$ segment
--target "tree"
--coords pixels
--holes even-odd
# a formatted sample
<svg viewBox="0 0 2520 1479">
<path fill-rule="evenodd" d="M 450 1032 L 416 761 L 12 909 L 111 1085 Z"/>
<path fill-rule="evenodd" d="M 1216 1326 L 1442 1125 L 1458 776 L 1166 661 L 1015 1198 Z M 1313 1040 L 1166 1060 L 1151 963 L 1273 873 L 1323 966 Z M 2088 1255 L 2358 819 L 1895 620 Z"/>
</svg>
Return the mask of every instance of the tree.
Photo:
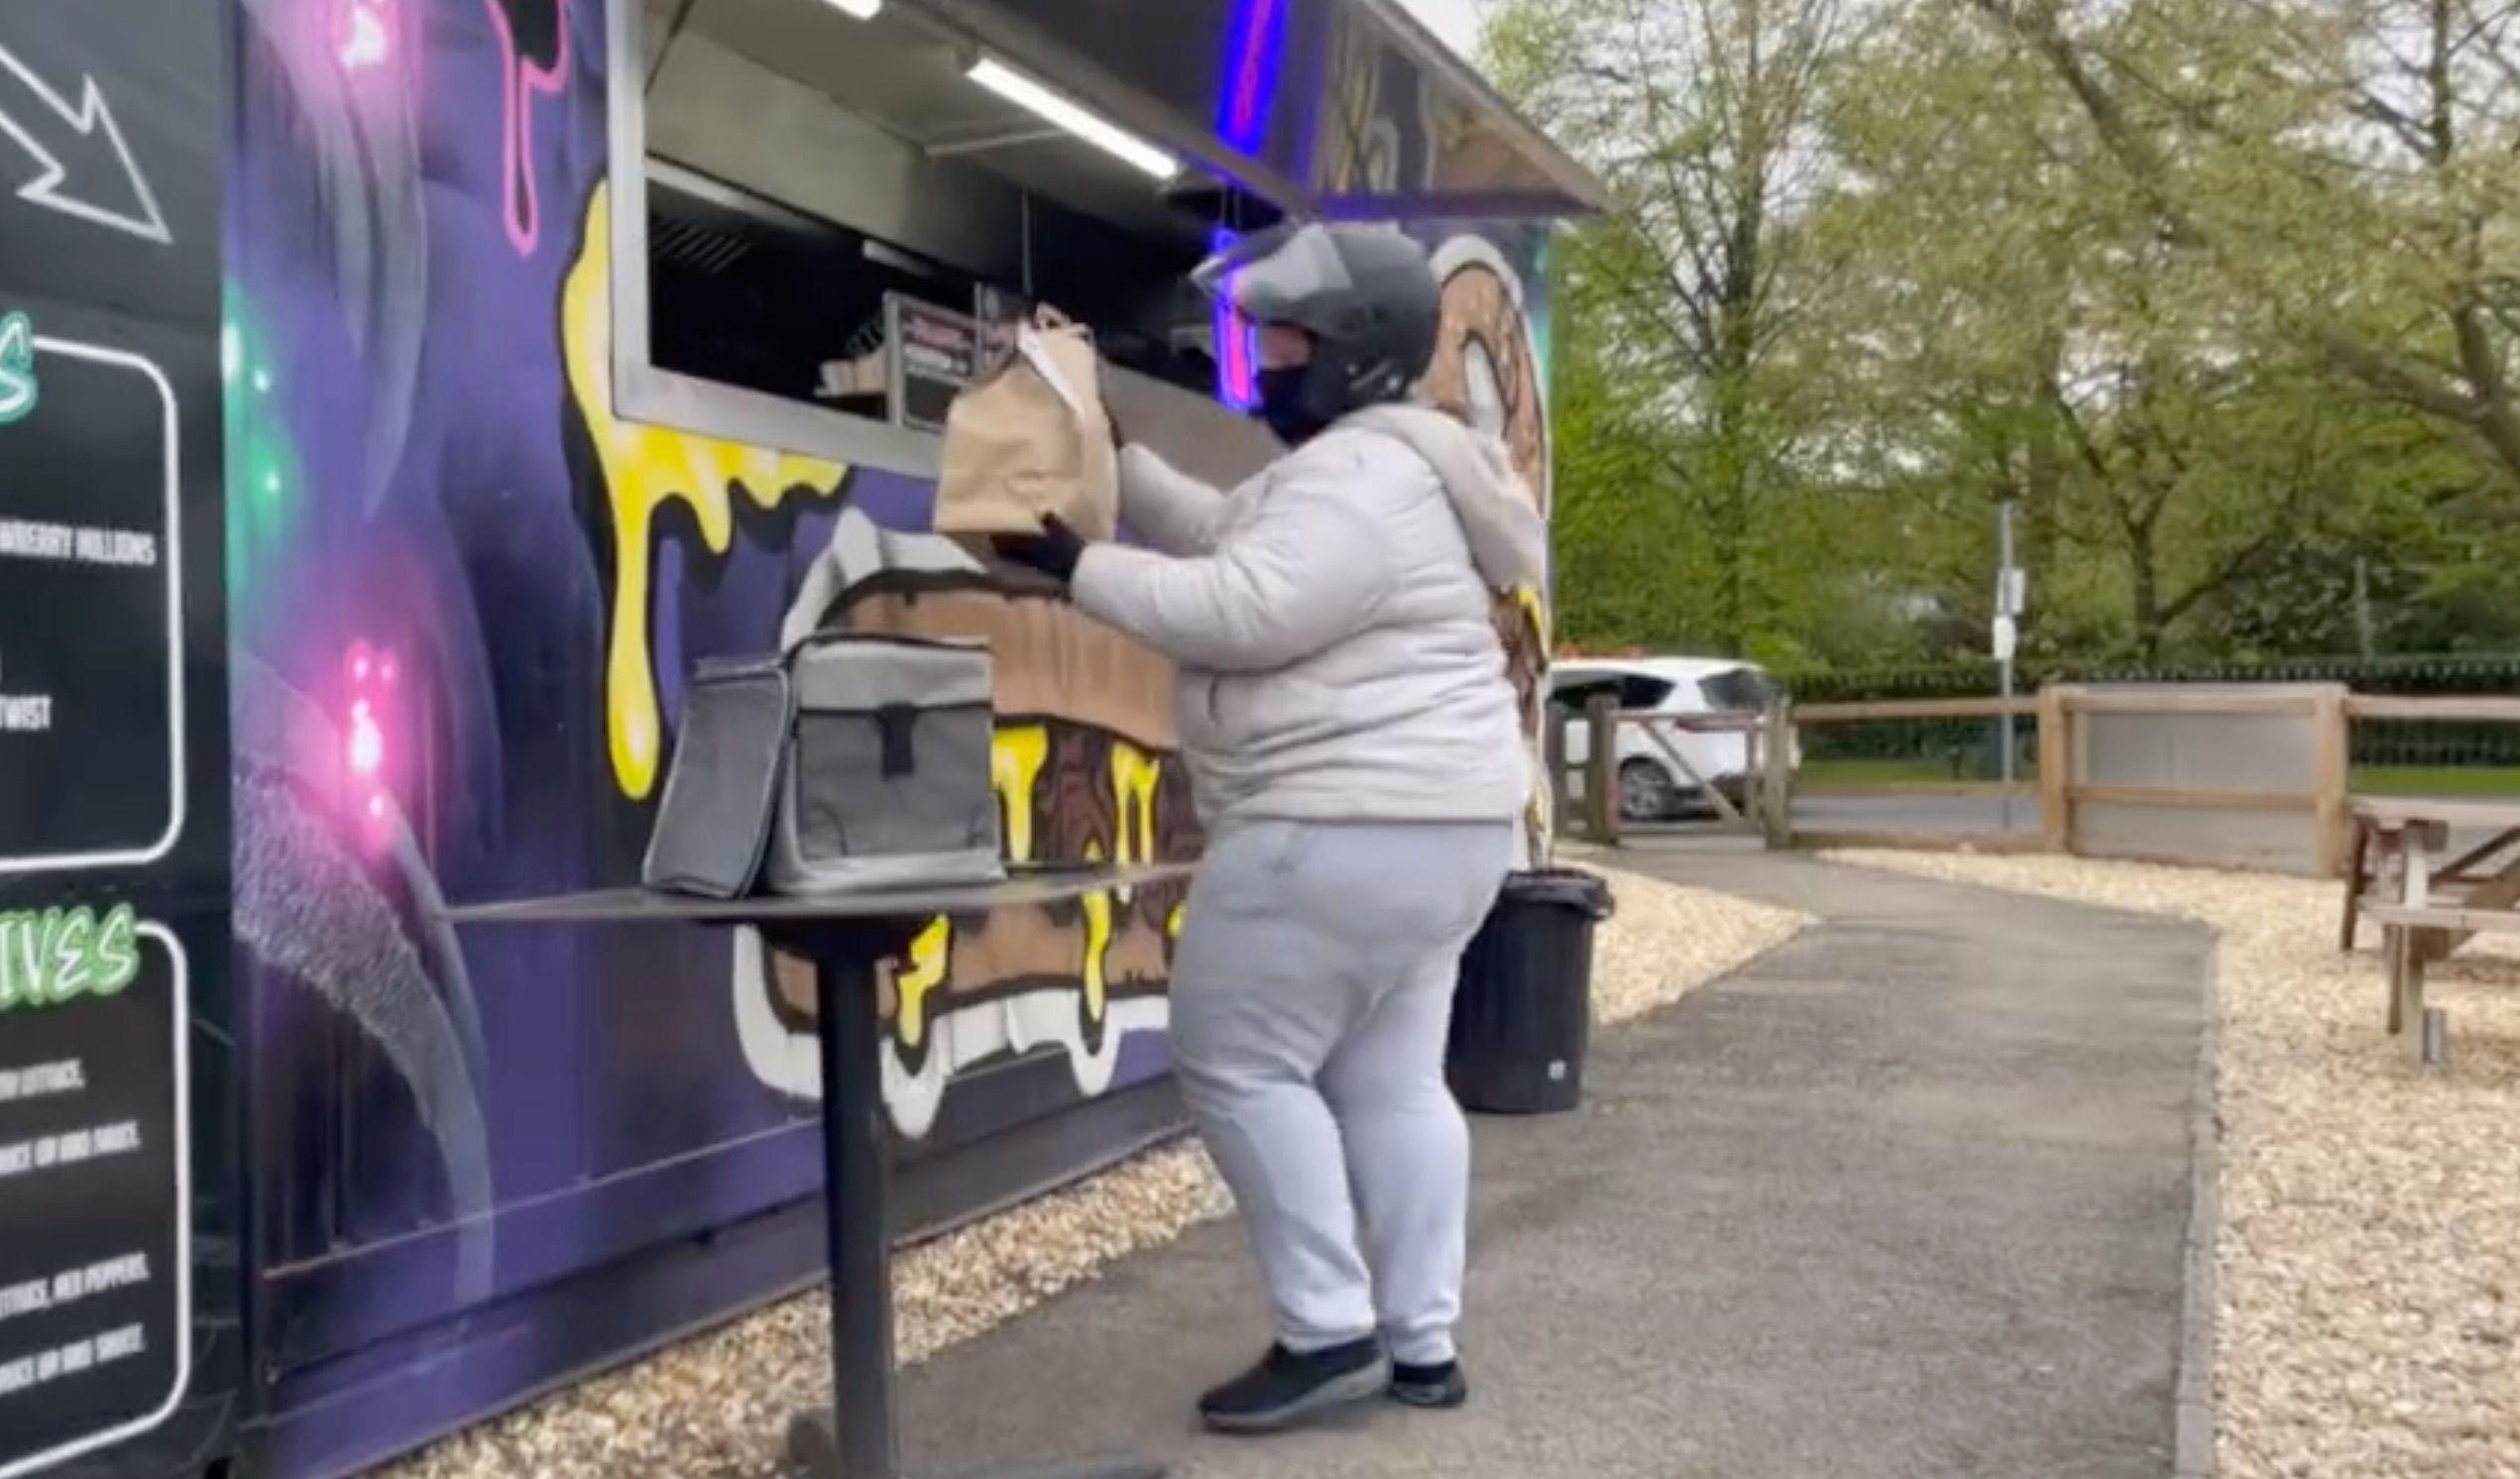
<svg viewBox="0 0 2520 1479">
<path fill-rule="evenodd" d="M 1684 648 L 1697 643 L 1718 625 L 1704 593 L 1712 589 L 1712 563 L 1706 542 L 1693 537 L 1694 503 L 1685 487 L 1687 462 L 1682 436 L 1654 413 L 1652 391 L 1611 368 L 1619 356 L 1604 341 L 1604 323 L 1597 314 L 1561 310 L 1555 314 L 1551 398 L 1556 497 L 1553 537 L 1556 550 L 1554 626 L 1560 639 L 1573 645 L 1610 648 L 1634 644 Z"/>
<path fill-rule="evenodd" d="M 2498 435 L 2519 337 L 2520 70 L 2509 65 L 2514 0 L 1509 0 L 1491 40 L 1502 82 L 1604 172 L 1619 208 L 1559 253 L 1556 302 L 1561 629 L 1590 642 L 1728 646 L 1794 667 L 1982 653 L 1992 613 L 1995 507 L 2018 507 L 2034 600 L 2025 645 L 2036 657 L 2172 659 L 2314 650 L 2448 648 L 2520 638 L 2520 499 Z"/>
<path fill-rule="evenodd" d="M 1824 182 L 1817 124 L 1825 71 L 1842 39 L 1840 0 L 1511 0 L 1490 31 L 1489 50 L 1500 82 L 1546 126 L 1596 165 L 1616 201 L 1609 219 L 1573 248 L 1560 282 L 1562 314 L 1598 321 L 1597 367 L 1632 389 L 1630 416 L 1652 414 L 1668 433 L 1620 472 L 1686 501 L 1707 532 L 1714 590 L 1712 636 L 1731 651 L 1756 647 L 1769 625 L 1765 599 L 1775 591 L 1761 551 L 1797 428 L 1795 386 L 1771 374 L 1779 346 L 1820 289 L 1799 233 L 1804 209 Z"/>
<path fill-rule="evenodd" d="M 1832 195 L 1815 210 L 1813 232 L 1827 255 L 1845 265 L 1829 322 L 1810 335 L 1801 376 L 1831 385 L 1835 475 L 1876 490 L 1901 507 L 1907 537 L 1894 553 L 1954 631 L 1982 644 L 1991 618 L 1996 507 L 2013 502 L 2023 513 L 2025 559 L 2039 606 L 2057 606 L 2066 467 L 2053 402 L 2074 302 L 2072 265 L 2088 242 L 2070 133 L 2060 127 L 2052 82 L 1970 29 L 1923 24 L 1931 15 L 1913 6 L 1891 10 L 1834 76 L 1828 145 L 1839 166 Z"/>
<path fill-rule="evenodd" d="M 2170 0 L 2077 16 L 2060 0 L 1967 0 L 2053 71 L 2074 96 L 2104 151 L 2147 205 L 2166 238 L 2211 263 L 2251 295 L 2268 320 L 2378 399 L 2417 410 L 2462 435 L 2509 492 L 2520 491 L 2520 7 L 2503 0 Z"/>
<path fill-rule="evenodd" d="M 1931 0 L 1885 28 L 1842 74 L 1832 142 L 1843 182 L 1825 214 L 1827 229 L 1858 245 L 1856 286 L 1840 297 L 1850 316 L 1831 338 L 1848 346 L 1859 414 L 1911 488 L 1939 477 L 1955 530 L 1943 548 L 1959 559 L 1953 603 L 1981 631 L 1991 616 L 1992 505 L 2011 501 L 2023 511 L 2032 589 L 2043 594 L 2030 626 L 2034 648 L 2105 645 L 2157 660 L 2177 625 L 2268 560 L 2326 480 L 2311 450 L 2320 447 L 2321 388 L 2299 375 L 2287 347 L 2254 344 L 2225 283 L 2160 238 L 2144 202 L 2110 180 L 2068 95 L 2044 69 L 1972 27 L 1932 23 L 1953 13 Z"/>
</svg>

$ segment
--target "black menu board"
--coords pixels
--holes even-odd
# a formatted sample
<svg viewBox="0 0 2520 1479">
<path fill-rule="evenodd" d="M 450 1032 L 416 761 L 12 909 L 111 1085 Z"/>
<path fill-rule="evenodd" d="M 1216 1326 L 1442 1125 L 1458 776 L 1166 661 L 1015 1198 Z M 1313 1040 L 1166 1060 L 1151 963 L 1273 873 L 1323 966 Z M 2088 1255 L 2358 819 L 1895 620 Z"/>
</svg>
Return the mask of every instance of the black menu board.
<svg viewBox="0 0 2520 1479">
<path fill-rule="evenodd" d="M 110 345 L 35 333 L 35 319 L 17 309 L 12 329 L 33 346 L 31 408 L 0 433 L 0 863 L 25 869 L 146 862 L 163 853 L 178 833 L 183 808 L 182 751 L 181 503 L 176 461 L 181 450 L 176 405 L 164 372 L 147 359 Z"/>
<path fill-rule="evenodd" d="M 191 1473 L 224 1451 L 241 1363 L 229 991 L 229 875 L 222 527 L 219 225 L 228 7 L 191 0 L 83 0 L 0 7 L 0 1475 Z"/>
<path fill-rule="evenodd" d="M 981 347 L 981 332 L 975 320 L 897 293 L 887 297 L 887 309 L 892 319 L 891 347 L 894 364 L 894 417 L 898 424 L 923 430 L 943 431 L 952 401 L 977 376 Z"/>
</svg>

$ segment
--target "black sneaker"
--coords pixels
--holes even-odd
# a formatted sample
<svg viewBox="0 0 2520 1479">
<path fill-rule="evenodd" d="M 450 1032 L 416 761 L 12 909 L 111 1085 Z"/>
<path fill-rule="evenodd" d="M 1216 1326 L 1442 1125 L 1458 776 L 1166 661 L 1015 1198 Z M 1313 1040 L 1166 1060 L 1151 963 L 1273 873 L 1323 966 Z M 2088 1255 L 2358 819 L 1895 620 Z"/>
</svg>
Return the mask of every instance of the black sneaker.
<svg viewBox="0 0 2520 1479">
<path fill-rule="evenodd" d="M 1198 1407 L 1206 1426 L 1221 1432 L 1252 1433 L 1276 1431 L 1383 1393 L 1390 1381 L 1390 1369 L 1378 1340 L 1370 1337 L 1323 1350 L 1300 1354 L 1276 1346 L 1247 1373 L 1203 1395 Z"/>
<path fill-rule="evenodd" d="M 1435 1365 L 1414 1365 L 1394 1362 L 1388 1394 L 1393 1401 L 1414 1408 L 1446 1410 L 1461 1408 L 1468 1399 L 1468 1387 L 1459 1362 L 1455 1360 Z"/>
</svg>

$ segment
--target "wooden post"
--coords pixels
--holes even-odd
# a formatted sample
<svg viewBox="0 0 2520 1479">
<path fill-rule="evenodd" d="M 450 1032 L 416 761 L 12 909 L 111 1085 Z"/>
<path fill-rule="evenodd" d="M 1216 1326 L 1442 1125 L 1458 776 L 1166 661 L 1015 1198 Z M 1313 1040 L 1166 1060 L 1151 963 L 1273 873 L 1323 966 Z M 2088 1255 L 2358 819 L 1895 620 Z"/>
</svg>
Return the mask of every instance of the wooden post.
<svg viewBox="0 0 2520 1479">
<path fill-rule="evenodd" d="M 2343 688 L 2322 691 L 2312 698 L 2312 715 L 2315 728 L 2315 765 L 2312 789 L 2314 797 L 2317 864 L 2321 876 L 2337 877 L 2344 869 L 2348 845 L 2348 805 L 2350 782 L 2350 721 Z"/>
<path fill-rule="evenodd" d="M 1796 739 L 1789 698 L 1778 695 L 1772 697 L 1763 716 L 1760 750 L 1762 764 L 1759 774 L 1758 813 L 1768 847 L 1778 851 L 1792 846 L 1791 806 Z"/>
<path fill-rule="evenodd" d="M 1587 747 L 1584 798 L 1589 838 L 1603 846 L 1618 846 L 1621 811 L 1618 792 L 1618 754 L 1620 700 L 1613 694 L 1595 694 L 1586 703 Z"/>
<path fill-rule="evenodd" d="M 1570 712 L 1565 706 L 1551 701 L 1545 706 L 1543 729 L 1543 763 L 1548 800 L 1548 820 L 1552 835 L 1563 836 L 1573 825 L 1567 756 L 1567 730 L 1572 720 Z"/>
<path fill-rule="evenodd" d="M 1744 806 L 1750 828 L 1765 837 L 1767 797 L 1775 766 L 1771 759 L 1773 732 L 1769 719 L 1769 706 L 1763 705 L 1752 730 L 1745 737 L 1745 757 L 1750 768 L 1745 781 Z"/>
<path fill-rule="evenodd" d="M 2346 861 L 2346 895 L 2341 926 L 2340 952 L 2351 955 L 2356 947 L 2361 900 L 2371 881 L 2370 856 L 2372 833 L 2368 823 L 2359 816 L 2349 819 L 2350 839 Z"/>
<path fill-rule="evenodd" d="M 2074 759 L 2070 729 L 2072 690 L 2062 685 L 2050 685 L 2040 690 L 2037 710 L 2040 803 L 2043 841 L 2048 850 L 2061 853 L 2072 852 L 2071 784 Z"/>
</svg>

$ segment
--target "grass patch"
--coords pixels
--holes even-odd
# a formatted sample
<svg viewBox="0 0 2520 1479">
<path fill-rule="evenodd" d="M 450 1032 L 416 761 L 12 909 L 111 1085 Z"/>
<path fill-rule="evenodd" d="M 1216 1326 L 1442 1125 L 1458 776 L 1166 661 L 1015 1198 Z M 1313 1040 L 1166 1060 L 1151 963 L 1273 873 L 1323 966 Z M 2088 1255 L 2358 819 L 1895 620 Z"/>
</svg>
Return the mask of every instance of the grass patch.
<svg viewBox="0 0 2520 1479">
<path fill-rule="evenodd" d="M 1919 788 L 1990 782 L 1996 778 L 1977 765 L 1962 765 L 1958 775 L 1946 760 L 1911 758 L 1807 759 L 1800 773 L 1799 787 L 1808 791 Z M 2520 797 L 2520 767 L 2447 766 L 2359 766 L 2352 772 L 2351 789 L 2357 795 Z M 2035 767 L 2024 765 L 2017 776 L 2022 783 L 2035 782 Z"/>
<path fill-rule="evenodd" d="M 1799 773 L 1798 786 L 1811 791 L 1920 788 L 1994 783 L 2001 779 L 1980 763 L 1965 763 L 1956 767 L 1944 760 L 1911 757 L 1901 758 L 1806 759 Z M 2016 771 L 2016 782 L 2029 783 L 2036 779 L 2035 767 L 2025 764 Z"/>
<path fill-rule="evenodd" d="M 2520 796 L 2520 768 L 2505 767 L 2396 766 L 2367 766 L 2354 769 L 2350 783 L 2355 794 L 2380 796 Z"/>
</svg>

